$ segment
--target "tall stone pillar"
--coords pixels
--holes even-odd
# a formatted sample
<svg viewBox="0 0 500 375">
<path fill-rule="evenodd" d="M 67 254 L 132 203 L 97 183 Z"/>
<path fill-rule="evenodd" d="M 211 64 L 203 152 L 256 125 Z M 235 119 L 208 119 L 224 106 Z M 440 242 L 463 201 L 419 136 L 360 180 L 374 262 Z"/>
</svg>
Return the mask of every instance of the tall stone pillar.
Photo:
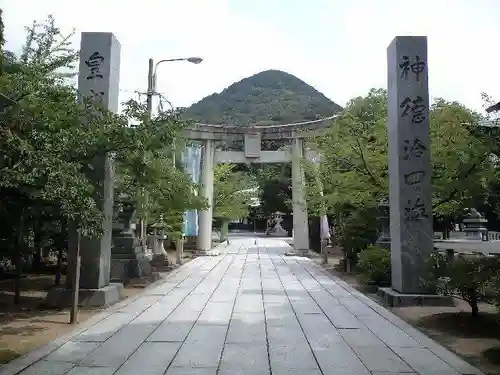
<svg viewBox="0 0 500 375">
<path fill-rule="evenodd" d="M 215 149 L 213 140 L 207 139 L 204 142 L 201 172 L 201 178 L 200 185 L 201 183 L 200 195 L 207 199 L 208 205 L 207 209 L 199 212 L 199 225 L 197 241 L 197 250 L 201 252 L 207 252 L 211 250 L 212 244 L 212 229 L 213 207 L 214 179 L 214 173 L 213 175 Z"/>
<path fill-rule="evenodd" d="M 309 234 L 308 219 L 307 206 L 305 198 L 305 180 L 304 171 L 302 165 L 302 160 L 304 155 L 303 140 L 299 138 L 295 138 L 292 142 L 292 195 L 293 217 L 293 229 L 294 251 L 300 253 L 305 253 L 309 251 Z"/>
<path fill-rule="evenodd" d="M 432 201 L 431 182 L 429 114 L 428 69 L 427 60 L 427 37 L 397 36 L 388 47 L 388 100 L 389 186 L 392 288 L 399 293 L 408 294 L 422 293 L 420 278 L 424 275 L 425 260 L 433 250 Z"/>
<path fill-rule="evenodd" d="M 104 216 L 102 224 L 103 235 L 99 238 L 90 238 L 82 237 L 80 241 L 81 269 L 80 274 L 80 302 L 86 305 L 98 306 L 111 304 L 119 300 L 122 286 L 118 284 L 110 284 L 110 267 L 112 236 L 112 228 L 115 173 L 111 156 L 103 154 L 97 156 L 93 162 L 93 169 L 88 176 L 94 181 L 97 188 L 95 199 Z M 80 94 L 114 112 L 118 112 L 119 79 L 120 69 L 120 45 L 113 33 L 83 32 L 81 36 L 80 57 L 78 88 Z M 73 276 L 73 268 L 74 256 L 77 245 L 77 236 L 73 226 L 69 232 L 69 268 L 68 287 Z M 70 293 L 69 289 L 51 292 L 47 297 L 49 305 L 68 304 Z"/>
</svg>

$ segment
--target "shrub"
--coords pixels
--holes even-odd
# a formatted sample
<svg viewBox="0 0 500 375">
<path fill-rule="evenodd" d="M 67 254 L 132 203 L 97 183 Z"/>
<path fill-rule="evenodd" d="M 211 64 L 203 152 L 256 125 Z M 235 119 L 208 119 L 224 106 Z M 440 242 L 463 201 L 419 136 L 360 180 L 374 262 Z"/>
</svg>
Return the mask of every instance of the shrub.
<svg viewBox="0 0 500 375">
<path fill-rule="evenodd" d="M 492 302 L 489 292 L 496 277 L 500 263 L 498 258 L 481 255 L 475 255 L 461 254 L 456 257 L 452 258 L 440 253 L 434 253 L 429 258 L 427 262 L 428 274 L 424 279 L 423 284 L 428 287 L 433 288 L 438 294 L 451 296 L 462 299 L 468 303 L 471 307 L 472 316 L 477 316 L 479 312 L 478 304 L 481 302 Z"/>
<path fill-rule="evenodd" d="M 369 284 L 373 284 L 381 286 L 389 285 L 391 280 L 390 269 L 391 266 L 390 251 L 380 247 L 372 245 L 359 253 L 357 268 L 361 276 L 363 282 Z"/>
<path fill-rule="evenodd" d="M 493 302 L 497 308 L 500 314 L 500 269 L 498 269 L 496 274 L 491 283 L 492 298 Z"/>
<path fill-rule="evenodd" d="M 365 209 L 351 213 L 351 215 L 343 220 L 340 226 L 336 228 L 338 236 L 338 242 L 344 253 L 346 259 L 349 259 L 353 265 L 357 265 L 357 259 L 358 253 L 377 241 L 379 225 L 376 219 L 376 211 L 372 209 Z"/>
</svg>

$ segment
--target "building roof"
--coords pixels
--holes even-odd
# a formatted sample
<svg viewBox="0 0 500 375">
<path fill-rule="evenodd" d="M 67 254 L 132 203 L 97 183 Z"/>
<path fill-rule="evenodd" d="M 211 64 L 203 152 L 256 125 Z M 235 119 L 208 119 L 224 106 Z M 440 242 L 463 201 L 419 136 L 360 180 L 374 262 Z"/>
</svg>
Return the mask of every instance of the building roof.
<svg viewBox="0 0 500 375">
<path fill-rule="evenodd" d="M 500 110 L 500 102 L 497 103 L 487 108 L 486 111 L 488 113 L 495 112 Z"/>
</svg>

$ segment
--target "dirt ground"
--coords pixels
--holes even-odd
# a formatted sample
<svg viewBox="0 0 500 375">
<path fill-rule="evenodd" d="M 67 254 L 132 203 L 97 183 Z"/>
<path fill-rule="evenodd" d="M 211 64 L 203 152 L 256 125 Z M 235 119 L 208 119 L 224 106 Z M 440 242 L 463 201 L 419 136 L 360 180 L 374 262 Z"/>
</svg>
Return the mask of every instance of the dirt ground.
<svg viewBox="0 0 500 375">
<path fill-rule="evenodd" d="M 0 280 L 0 364 L 7 363 L 13 359 L 39 347 L 74 329 L 69 323 L 69 309 L 57 310 L 44 309 L 43 305 L 47 292 L 54 284 L 54 275 L 24 274 L 21 283 L 21 302 L 18 306 L 13 304 L 13 289 L 12 280 Z M 124 288 L 122 300 L 137 295 L 148 285 L 149 281 L 141 279 L 133 280 Z M 79 323 L 83 322 L 103 310 L 101 309 L 83 309 L 79 310 Z M 175 263 L 175 251 L 168 251 L 168 258 L 170 262 Z M 61 283 L 64 284 L 64 276 Z M 185 262 L 190 259 L 186 257 Z"/>
<path fill-rule="evenodd" d="M 492 375 L 500 375 L 500 317 L 493 305 L 484 304 L 480 305 L 480 316 L 476 319 L 471 318 L 469 304 L 456 298 L 454 307 L 427 307 L 418 306 L 394 308 L 389 308 L 392 312 L 429 336 L 487 374 Z M 334 251 L 329 257 L 329 263 L 326 267 L 329 271 L 376 301 L 381 302 L 374 293 L 363 286 L 355 275 L 348 275 L 338 271 L 334 268 L 338 263 L 342 256 L 339 251 Z M 315 262 L 320 263 L 321 259 L 314 259 Z"/>
</svg>

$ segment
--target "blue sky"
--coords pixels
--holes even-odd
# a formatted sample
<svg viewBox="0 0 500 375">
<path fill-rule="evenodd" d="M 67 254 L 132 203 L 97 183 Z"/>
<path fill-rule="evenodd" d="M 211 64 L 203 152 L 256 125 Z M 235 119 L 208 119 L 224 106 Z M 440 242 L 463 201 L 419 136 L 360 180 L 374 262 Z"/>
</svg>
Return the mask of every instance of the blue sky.
<svg viewBox="0 0 500 375">
<path fill-rule="evenodd" d="M 486 91 L 500 102 L 500 71 L 497 67 L 500 59 L 500 0 L 422 0 L 418 1 L 380 0 L 144 0 L 137 2 L 106 0 L 92 3 L 70 0 L 0 0 L 0 5 L 4 11 L 8 48 L 18 50 L 24 38 L 23 27 L 35 19 L 44 19 L 50 12 L 64 31 L 76 28 L 74 43 L 78 47 L 80 31 L 113 31 L 122 45 L 121 100 L 126 100 L 136 90 L 146 91 L 148 57 L 156 60 L 173 57 L 200 56 L 205 59 L 202 64 L 172 63 L 162 65 L 158 72 L 158 88 L 175 106 L 186 106 L 214 92 L 220 91 L 235 81 L 266 69 L 280 69 L 295 75 L 315 87 L 342 106 L 352 97 L 366 94 L 371 87 L 386 87 L 386 49 L 395 35 L 428 35 L 429 44 L 430 96 L 457 100 L 475 109 L 481 109 L 480 93 Z"/>
</svg>

